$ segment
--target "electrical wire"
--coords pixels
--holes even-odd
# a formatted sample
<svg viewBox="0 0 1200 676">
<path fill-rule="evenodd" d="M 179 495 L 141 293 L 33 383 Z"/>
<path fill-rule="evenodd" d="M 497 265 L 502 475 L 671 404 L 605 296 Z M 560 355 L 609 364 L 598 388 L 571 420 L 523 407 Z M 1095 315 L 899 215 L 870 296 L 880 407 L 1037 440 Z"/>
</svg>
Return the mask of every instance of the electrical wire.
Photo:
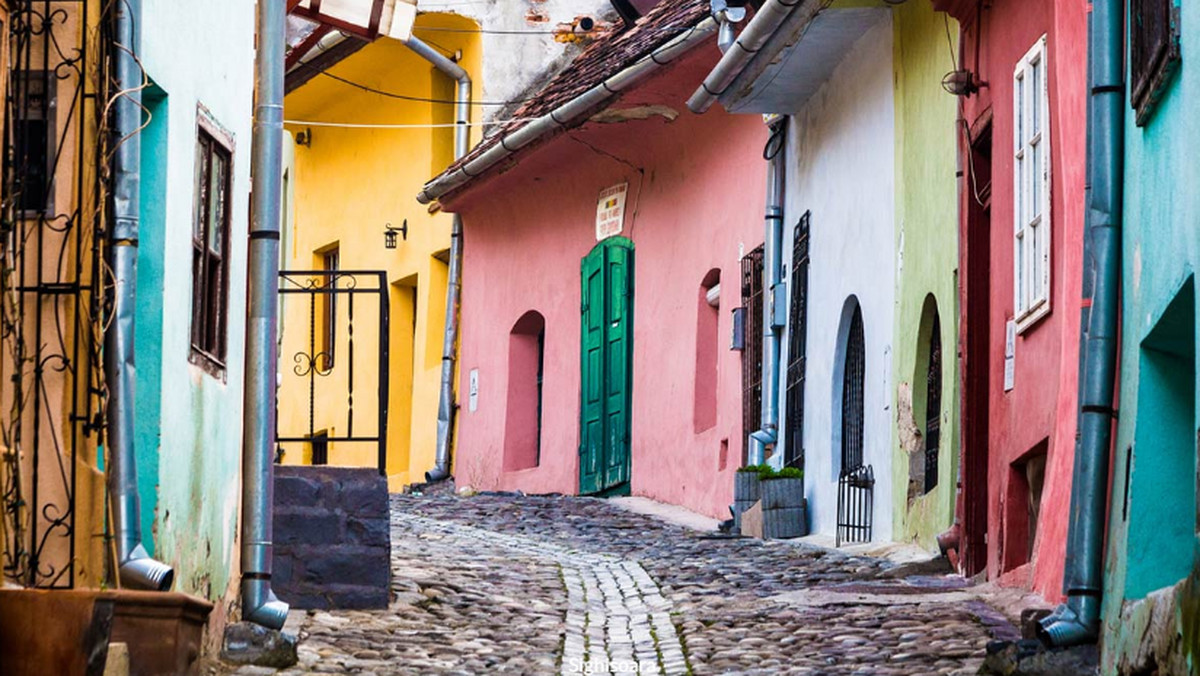
<svg viewBox="0 0 1200 676">
<path fill-rule="evenodd" d="M 427 129 L 441 129 L 456 128 L 461 125 L 472 127 L 484 127 L 501 126 L 512 123 L 533 121 L 538 118 L 507 118 L 509 119 L 463 123 L 428 123 L 394 124 L 351 123 L 320 121 L 294 120 L 284 119 L 284 124 L 299 126 L 326 128 L 390 130 Z"/>
<path fill-rule="evenodd" d="M 450 99 L 440 99 L 402 94 L 380 90 L 324 71 L 321 75 L 364 91 L 389 98 L 413 102 L 447 104 L 456 105 L 458 101 Z M 470 101 L 469 105 L 482 106 L 495 106 L 500 107 L 532 101 L 541 97 L 531 97 L 499 102 L 477 101 Z"/>
</svg>

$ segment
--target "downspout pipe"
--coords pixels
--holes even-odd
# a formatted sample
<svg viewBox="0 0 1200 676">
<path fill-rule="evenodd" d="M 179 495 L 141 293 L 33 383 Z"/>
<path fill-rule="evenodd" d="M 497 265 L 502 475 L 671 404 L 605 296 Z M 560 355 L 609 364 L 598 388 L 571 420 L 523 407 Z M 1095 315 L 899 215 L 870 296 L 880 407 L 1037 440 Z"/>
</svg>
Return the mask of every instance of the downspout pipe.
<svg viewBox="0 0 1200 676">
<path fill-rule="evenodd" d="M 419 203 L 428 204 L 451 192 L 484 173 L 506 158 L 550 134 L 583 122 L 598 109 L 628 89 L 638 84 L 694 47 L 705 41 L 717 31 L 717 23 L 709 17 L 665 44 L 657 50 L 573 99 L 504 136 L 497 143 L 475 157 L 429 182 L 416 197 Z"/>
<path fill-rule="evenodd" d="M 255 96 L 251 166 L 252 175 L 251 214 L 248 248 L 248 276 L 242 474 L 241 618 L 271 629 L 282 629 L 290 607 L 276 597 L 271 588 L 273 520 L 273 460 L 276 441 L 276 407 L 279 250 L 281 220 L 285 35 L 286 0 L 258 0 Z"/>
<path fill-rule="evenodd" d="M 460 214 L 453 214 L 444 328 L 436 439 L 435 467 L 424 474 L 427 482 L 442 481 L 450 476 L 451 458 L 451 440 L 455 411 L 454 388 L 461 280 L 462 250 L 462 222 Z M 472 94 L 472 81 L 464 68 L 414 36 L 404 43 L 414 52 L 431 63 L 440 71 L 457 82 L 455 110 L 456 121 L 453 157 L 457 160 L 466 155 L 470 144 L 470 110 Z"/>
<path fill-rule="evenodd" d="M 113 523 L 117 546 L 117 574 L 120 585 L 131 589 L 165 591 L 172 587 L 174 575 L 172 568 L 150 557 L 143 543 L 134 439 L 135 389 L 136 372 L 134 348 L 140 196 L 141 129 L 145 78 L 138 61 L 142 12 L 142 0 L 126 0 L 115 7 L 116 37 L 115 64 L 118 94 L 113 113 L 116 144 L 113 159 L 112 233 L 110 241 L 112 270 L 115 278 L 111 329 L 105 334 L 104 357 L 109 399 L 106 414 L 110 455 L 107 479 L 113 507 Z"/>
<path fill-rule="evenodd" d="M 765 463 L 767 449 L 778 441 L 780 361 L 782 329 L 775 320 L 776 297 L 783 285 L 781 260 L 783 231 L 787 118 L 783 118 L 771 126 L 771 136 L 764 153 L 768 168 L 765 208 L 765 226 L 763 263 L 765 280 L 762 307 L 763 327 L 761 414 L 761 427 L 749 435 L 748 463 L 754 465 Z"/>
<path fill-rule="evenodd" d="M 1123 2 L 1116 0 L 1094 0 L 1089 25 L 1089 119 L 1092 125 L 1088 150 L 1088 201 L 1082 295 L 1081 372 L 1079 390 L 1079 430 L 1075 451 L 1070 518 L 1064 580 L 1067 601 L 1039 623 L 1038 636 L 1050 646 L 1067 646 L 1095 642 L 1099 635 L 1103 580 L 1103 550 L 1111 433 L 1115 417 L 1114 402 L 1117 345 L 1119 337 L 1119 303 L 1125 85 L 1124 78 Z"/>
<path fill-rule="evenodd" d="M 730 6 L 729 0 L 712 0 L 711 5 L 712 18 L 719 24 L 718 37 L 718 48 L 722 54 L 726 53 L 733 45 L 737 37 L 735 25 L 745 19 L 746 11 L 745 6 L 735 7 Z"/>
</svg>

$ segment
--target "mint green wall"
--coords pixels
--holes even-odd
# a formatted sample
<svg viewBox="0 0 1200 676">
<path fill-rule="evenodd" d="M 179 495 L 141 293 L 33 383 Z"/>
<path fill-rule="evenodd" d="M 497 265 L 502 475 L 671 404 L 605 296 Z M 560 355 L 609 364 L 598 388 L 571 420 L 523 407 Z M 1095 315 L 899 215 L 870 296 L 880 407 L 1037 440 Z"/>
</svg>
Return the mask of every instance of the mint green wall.
<svg viewBox="0 0 1200 676">
<path fill-rule="evenodd" d="M 237 0 L 214 0 L 201 4 L 162 0 L 144 0 L 141 61 L 149 78 L 170 95 L 160 105 L 162 126 L 147 128 L 146 151 L 157 165 L 153 184 L 142 187 L 144 203 L 153 187 L 158 203 L 145 206 L 156 209 L 161 228 L 147 229 L 140 246 L 149 264 L 141 268 L 137 343 L 139 374 L 138 446 L 149 467 L 139 467 L 144 517 L 151 508 L 148 487 L 157 480 L 157 508 L 152 511 L 156 556 L 176 568 L 176 590 L 217 601 L 234 599 L 237 580 L 246 284 L 246 256 L 249 207 L 255 16 L 254 3 Z M 215 378 L 189 362 L 192 279 L 191 233 L 194 207 L 195 155 L 198 119 L 204 114 L 227 133 L 233 144 L 233 176 L 227 298 L 227 360 L 224 378 Z M 159 383 L 157 397 L 143 381 Z M 157 473 L 152 468 L 154 454 L 158 457 Z M 222 617 L 228 604 L 218 603 Z M 159 308 L 140 307 L 157 301 Z"/>
<path fill-rule="evenodd" d="M 1157 429 L 1173 390 L 1189 390 L 1194 409 L 1196 378 L 1194 365 L 1166 375 L 1152 364 L 1147 369 L 1144 346 L 1174 298 L 1191 283 L 1200 255 L 1200 191 L 1193 189 L 1200 181 L 1200 118 L 1195 113 L 1200 103 L 1200 14 L 1194 3 L 1181 3 L 1181 65 L 1145 127 L 1136 126 L 1133 108 L 1126 105 L 1122 275 L 1122 329 L 1119 406 L 1105 564 L 1103 673 L 1114 673 L 1121 656 L 1131 654 L 1150 624 L 1149 605 L 1138 600 L 1153 589 L 1170 585 L 1195 569 L 1195 499 L 1186 513 L 1179 512 L 1179 505 L 1163 504 L 1163 491 L 1181 489 L 1186 480 L 1185 500 L 1194 495 L 1197 415 L 1193 409 L 1189 427 L 1179 423 L 1174 431 Z M 1178 620 L 1195 628 L 1198 599 L 1180 597 Z M 1156 531 L 1164 527 L 1163 510 L 1174 512 L 1180 536 L 1164 544 Z M 1148 543 L 1156 543 L 1152 552 L 1134 551 Z M 1187 640 L 1183 649 L 1190 655 L 1197 648 Z M 1195 328 L 1190 326 L 1192 349 L 1195 353 Z M 1170 457 L 1182 453 L 1186 444 L 1187 458 Z M 1190 316 L 1195 318 L 1194 291 Z M 1130 485 L 1129 495 L 1124 494 L 1127 477 Z M 1156 561 L 1170 567 L 1156 570 Z M 1130 448 L 1132 463 L 1126 460 Z"/>
<path fill-rule="evenodd" d="M 915 542 L 929 549 L 936 546 L 935 536 L 952 525 L 958 458 L 957 280 L 958 250 L 957 244 L 958 208 L 956 172 L 956 99 L 942 89 L 941 80 L 955 65 L 950 49 L 958 44 L 957 22 L 933 10 L 929 2 L 911 2 L 895 7 L 896 154 L 897 226 L 897 305 L 892 378 L 897 385 L 892 403 L 894 539 Z M 911 434 L 913 427 L 924 429 L 925 373 L 918 370 L 922 310 L 928 295 L 933 294 L 940 319 L 942 351 L 942 409 L 938 483 L 935 489 L 909 503 L 909 450 L 924 449 L 924 440 Z M 914 393 L 918 420 L 913 419 Z"/>
<path fill-rule="evenodd" d="M 138 289 L 135 331 L 136 376 L 135 395 L 135 440 L 139 495 L 144 547 L 153 555 L 155 551 L 154 525 L 158 502 L 162 358 L 163 272 L 164 238 L 166 227 L 166 196 L 168 109 L 166 93 L 154 86 L 144 91 L 143 102 L 149 114 L 142 135 L 141 200 L 138 257 Z"/>
</svg>

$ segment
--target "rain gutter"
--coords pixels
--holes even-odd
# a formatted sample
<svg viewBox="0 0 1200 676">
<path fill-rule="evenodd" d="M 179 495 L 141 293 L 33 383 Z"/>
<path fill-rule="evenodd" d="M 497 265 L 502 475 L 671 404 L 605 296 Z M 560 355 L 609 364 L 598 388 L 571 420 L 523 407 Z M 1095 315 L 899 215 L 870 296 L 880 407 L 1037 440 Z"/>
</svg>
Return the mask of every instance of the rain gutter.
<svg viewBox="0 0 1200 676">
<path fill-rule="evenodd" d="M 251 217 L 248 248 L 248 273 L 242 473 L 241 618 L 271 629 L 281 629 L 287 617 L 288 605 L 277 598 L 271 588 L 273 548 L 273 463 L 276 441 L 276 412 L 279 251 L 282 205 L 283 109 L 286 47 L 285 32 L 286 0 L 258 0 L 255 94 L 251 166 Z"/>
<path fill-rule="evenodd" d="M 1094 0 L 1089 23 L 1089 135 L 1087 166 L 1088 208 L 1086 212 L 1080 348 L 1083 368 L 1079 383 L 1079 409 L 1064 582 L 1067 601 L 1039 623 L 1038 636 L 1049 645 L 1061 647 L 1098 641 L 1103 584 L 1103 551 L 1111 435 L 1116 413 L 1113 409 L 1119 328 L 1119 303 L 1125 87 L 1124 64 L 1123 2 L 1116 0 Z"/>
<path fill-rule="evenodd" d="M 459 304 L 461 291 L 462 235 L 462 220 L 460 215 L 454 214 L 452 219 L 447 292 L 445 310 L 442 365 L 440 380 L 436 440 L 435 467 L 424 474 L 427 482 L 442 481 L 450 476 L 451 460 L 451 437 L 454 415 L 454 383 L 459 322 Z M 464 68 L 414 36 L 405 41 L 406 46 L 457 82 L 455 109 L 456 121 L 454 147 L 455 162 L 465 156 L 470 146 L 470 110 L 472 94 L 472 81 Z"/>
<path fill-rule="evenodd" d="M 429 204 L 481 175 L 504 159 L 552 133 L 583 122 L 591 114 L 626 90 L 642 82 L 660 68 L 667 65 L 717 32 L 719 24 L 708 16 L 691 29 L 673 39 L 642 59 L 580 95 L 509 134 L 505 135 L 494 145 L 470 161 L 434 179 L 418 194 L 417 199 L 421 204 Z"/>
<path fill-rule="evenodd" d="M 818 0 L 768 0 L 758 11 L 687 102 L 688 108 L 696 114 L 703 114 L 726 92 L 751 61 L 786 22 L 798 20 L 805 25 L 815 17 L 825 3 Z"/>
<path fill-rule="evenodd" d="M 150 557 L 143 544 L 134 437 L 136 368 L 134 350 L 140 197 L 142 93 L 147 81 L 138 60 L 142 14 L 142 0 L 125 0 L 115 6 L 116 38 L 115 59 L 117 96 L 113 116 L 117 144 L 113 157 L 112 233 L 110 239 L 111 264 L 114 281 L 111 329 L 105 333 L 104 362 L 109 398 L 106 414 L 110 455 L 107 476 L 112 503 L 117 552 L 117 574 L 120 585 L 131 589 L 166 591 L 173 585 L 174 572 L 172 568 Z"/>
</svg>

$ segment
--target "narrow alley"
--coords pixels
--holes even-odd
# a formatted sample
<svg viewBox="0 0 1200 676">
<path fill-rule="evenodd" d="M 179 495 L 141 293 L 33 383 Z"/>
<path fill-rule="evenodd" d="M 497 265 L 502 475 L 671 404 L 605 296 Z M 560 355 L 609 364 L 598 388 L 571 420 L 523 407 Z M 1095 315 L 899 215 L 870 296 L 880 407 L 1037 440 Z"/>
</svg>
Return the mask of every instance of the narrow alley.
<svg viewBox="0 0 1200 676">
<path fill-rule="evenodd" d="M 788 542 L 726 537 L 684 529 L 592 498 L 491 495 L 470 497 L 392 495 L 393 604 L 383 611 L 294 611 L 288 627 L 299 630 L 299 664 L 283 673 L 618 673 L 975 674 L 991 638 L 1014 638 L 1015 628 L 951 576 L 890 579 L 887 564 Z M 243 667 L 237 674 L 272 673 L 261 667 Z"/>
</svg>

